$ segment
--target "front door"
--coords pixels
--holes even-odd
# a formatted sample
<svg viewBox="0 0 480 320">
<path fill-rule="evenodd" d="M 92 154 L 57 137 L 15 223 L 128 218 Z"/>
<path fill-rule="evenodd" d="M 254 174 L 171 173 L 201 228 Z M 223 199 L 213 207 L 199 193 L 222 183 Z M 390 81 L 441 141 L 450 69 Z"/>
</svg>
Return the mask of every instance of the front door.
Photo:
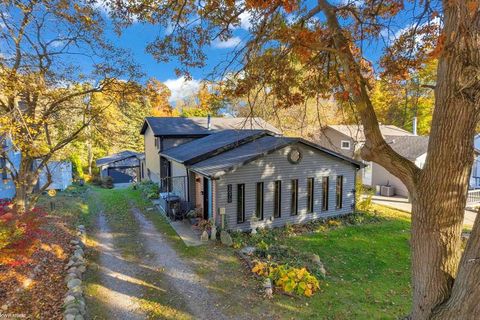
<svg viewBox="0 0 480 320">
<path fill-rule="evenodd" d="M 203 218 L 206 220 L 208 220 L 209 216 L 208 212 L 209 206 L 209 183 L 208 179 L 204 177 L 203 180 Z"/>
</svg>

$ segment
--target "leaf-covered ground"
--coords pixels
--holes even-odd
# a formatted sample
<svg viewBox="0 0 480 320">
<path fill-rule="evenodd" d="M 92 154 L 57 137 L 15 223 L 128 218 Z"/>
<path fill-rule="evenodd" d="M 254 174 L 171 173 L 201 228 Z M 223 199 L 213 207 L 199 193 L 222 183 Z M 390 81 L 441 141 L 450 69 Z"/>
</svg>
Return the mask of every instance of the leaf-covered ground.
<svg viewBox="0 0 480 320">
<path fill-rule="evenodd" d="M 67 289 L 64 282 L 65 272 L 64 267 L 70 255 L 69 241 L 74 237 L 74 226 L 84 220 L 87 213 L 80 198 L 85 195 L 86 188 L 71 187 L 68 191 L 61 193 L 53 200 L 47 197 L 40 201 L 39 205 L 47 210 L 48 214 L 42 228 L 45 232 L 41 233 L 40 240 L 28 263 L 19 265 L 14 267 L 0 266 L 0 314 L 9 315 L 16 315 L 21 318 L 34 319 L 63 319 L 62 303 Z M 51 200 L 55 205 L 55 209 L 50 205 Z"/>
</svg>

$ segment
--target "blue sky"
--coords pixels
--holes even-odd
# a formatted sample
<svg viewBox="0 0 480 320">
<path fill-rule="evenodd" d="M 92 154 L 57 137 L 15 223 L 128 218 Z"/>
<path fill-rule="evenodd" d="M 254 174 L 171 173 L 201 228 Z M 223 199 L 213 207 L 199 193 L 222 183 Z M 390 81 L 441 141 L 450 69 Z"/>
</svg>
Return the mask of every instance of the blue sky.
<svg viewBox="0 0 480 320">
<path fill-rule="evenodd" d="M 137 63 L 141 65 L 146 78 L 154 77 L 163 82 L 172 90 L 172 102 L 187 96 L 195 92 L 200 81 L 211 75 L 213 68 L 223 61 L 238 43 L 248 35 L 247 31 L 249 26 L 248 16 L 241 16 L 241 27 L 234 30 L 234 37 L 225 43 L 217 42 L 210 47 L 206 49 L 207 63 L 205 67 L 201 69 L 190 69 L 193 81 L 186 83 L 175 75 L 174 68 L 179 67 L 179 63 L 174 60 L 168 63 L 159 63 L 153 59 L 151 55 L 145 51 L 146 45 L 151 42 L 158 36 L 162 36 L 166 31 L 159 26 L 154 26 L 145 24 L 137 23 L 126 29 L 120 37 L 110 29 L 106 31 L 107 37 L 119 46 L 131 51 Z M 407 7 L 404 15 L 395 20 L 390 22 L 391 31 L 382 35 L 384 39 L 392 39 L 402 30 L 410 25 L 409 21 L 412 16 L 415 15 L 418 8 Z M 364 43 L 363 49 L 365 57 L 371 61 L 377 70 L 378 68 L 378 61 L 383 51 L 386 40 L 377 40 L 370 43 Z M 339 0 L 342 1 L 351 1 L 349 0 Z"/>
<path fill-rule="evenodd" d="M 165 34 L 166 30 L 160 26 L 154 26 L 147 24 L 135 23 L 130 27 L 124 30 L 120 36 L 111 29 L 106 30 L 107 38 L 118 46 L 129 50 L 133 55 L 136 61 L 142 68 L 146 79 L 153 77 L 163 82 L 169 87 L 172 92 L 172 102 L 190 95 L 197 90 L 201 80 L 209 78 L 214 68 L 220 63 L 226 59 L 228 54 L 232 52 L 236 45 L 240 43 L 246 36 L 249 25 L 248 19 L 245 18 L 241 20 L 241 26 L 234 31 L 234 36 L 226 42 L 216 41 L 205 51 L 208 58 L 205 68 L 190 69 L 192 81 L 186 82 L 175 74 L 175 69 L 181 65 L 175 59 L 167 63 L 157 62 L 150 54 L 146 52 L 146 46 L 153 41 L 157 36 L 161 36 Z"/>
<path fill-rule="evenodd" d="M 146 46 L 153 41 L 159 36 L 163 36 L 166 32 L 161 26 L 138 23 L 134 23 L 131 27 L 124 29 L 121 35 L 115 33 L 112 25 L 108 22 L 105 32 L 108 39 L 117 46 L 126 49 L 131 52 L 136 63 L 140 65 L 145 75 L 145 80 L 151 77 L 153 77 L 163 82 L 169 87 L 172 92 L 171 103 L 184 98 L 196 92 L 201 80 L 211 77 L 212 70 L 221 62 L 227 59 L 227 55 L 232 52 L 236 45 L 248 36 L 249 20 L 249 16 L 245 14 L 241 17 L 241 26 L 234 30 L 234 36 L 226 42 L 215 41 L 211 46 L 205 49 L 207 58 L 206 67 L 199 69 L 193 69 L 189 70 L 193 78 L 192 81 L 185 82 L 183 78 L 178 78 L 174 70 L 181 65 L 175 60 L 165 63 L 158 63 L 146 50 Z M 384 41 L 375 41 L 364 45 L 364 55 L 376 66 L 384 47 Z M 407 13 L 392 26 L 392 31 L 389 35 L 385 34 L 386 38 L 393 37 L 395 33 L 409 25 L 408 20 Z M 104 6 L 99 8 L 108 20 L 108 15 Z M 338 0 L 343 2 L 348 1 L 362 1 L 360 0 Z M 5 50 L 0 47 L 0 55 Z M 415 13 L 412 9 L 410 13 Z M 78 64 L 83 64 L 79 60 Z M 57 32 L 56 29 L 51 32 Z"/>
</svg>

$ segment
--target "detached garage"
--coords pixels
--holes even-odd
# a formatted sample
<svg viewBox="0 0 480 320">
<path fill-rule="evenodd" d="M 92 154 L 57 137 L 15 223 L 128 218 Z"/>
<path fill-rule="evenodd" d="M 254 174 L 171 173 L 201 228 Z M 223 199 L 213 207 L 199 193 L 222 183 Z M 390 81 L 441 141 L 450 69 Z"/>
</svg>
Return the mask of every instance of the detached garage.
<svg viewBox="0 0 480 320">
<path fill-rule="evenodd" d="M 143 157 L 143 153 L 139 153 L 127 150 L 128 151 L 122 151 L 118 153 L 101 158 L 96 161 L 96 165 L 100 170 L 100 177 L 103 178 L 108 176 L 112 177 L 114 183 L 127 183 L 136 182 L 141 179 L 139 179 L 140 162 L 141 157 Z"/>
</svg>

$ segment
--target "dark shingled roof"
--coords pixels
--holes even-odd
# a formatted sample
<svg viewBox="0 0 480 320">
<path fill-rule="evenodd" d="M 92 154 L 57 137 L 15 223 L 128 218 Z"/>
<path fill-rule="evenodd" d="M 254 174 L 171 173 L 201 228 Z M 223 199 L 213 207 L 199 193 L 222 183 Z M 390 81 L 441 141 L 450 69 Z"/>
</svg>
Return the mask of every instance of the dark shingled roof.
<svg viewBox="0 0 480 320">
<path fill-rule="evenodd" d="M 135 159 L 131 159 L 134 160 L 143 155 L 143 153 L 133 152 L 135 151 L 125 150 L 127 151 L 122 151 L 118 153 L 107 156 L 96 160 L 96 165 L 98 166 L 102 166 L 110 163 L 119 161 L 124 160 L 128 158 L 132 158 L 135 157 Z M 132 161 L 132 165 L 136 165 L 137 164 L 133 162 L 135 161 Z"/>
<path fill-rule="evenodd" d="M 208 117 L 202 117 L 188 118 L 180 117 L 146 117 L 140 133 L 144 134 L 149 125 L 153 131 L 155 136 L 180 136 L 185 135 L 198 136 L 207 135 L 219 130 L 234 129 L 247 129 L 268 130 L 277 133 L 282 133 L 277 129 L 262 119 L 257 117 L 241 118 L 215 117 L 211 117 L 211 126 L 210 130 L 207 128 L 208 124 Z"/>
<path fill-rule="evenodd" d="M 222 152 L 239 146 L 254 139 L 267 135 L 273 135 L 273 133 L 263 130 L 224 130 L 205 137 L 186 143 L 174 148 L 172 148 L 160 153 L 162 156 L 180 163 L 191 164 L 202 160 L 206 158 Z"/>
<path fill-rule="evenodd" d="M 217 178 L 221 176 L 234 168 L 239 167 L 257 159 L 267 154 L 275 151 L 294 143 L 302 143 L 330 155 L 349 162 L 358 167 L 364 167 L 361 163 L 352 159 L 329 150 L 300 138 L 291 138 L 275 136 L 265 136 L 244 144 L 238 147 L 209 158 L 193 165 L 188 168 L 191 170 L 212 178 Z"/>
<path fill-rule="evenodd" d="M 414 161 L 420 156 L 427 153 L 429 137 L 427 136 L 386 136 L 385 139 L 396 152 L 402 156 L 412 161 Z"/>
</svg>

